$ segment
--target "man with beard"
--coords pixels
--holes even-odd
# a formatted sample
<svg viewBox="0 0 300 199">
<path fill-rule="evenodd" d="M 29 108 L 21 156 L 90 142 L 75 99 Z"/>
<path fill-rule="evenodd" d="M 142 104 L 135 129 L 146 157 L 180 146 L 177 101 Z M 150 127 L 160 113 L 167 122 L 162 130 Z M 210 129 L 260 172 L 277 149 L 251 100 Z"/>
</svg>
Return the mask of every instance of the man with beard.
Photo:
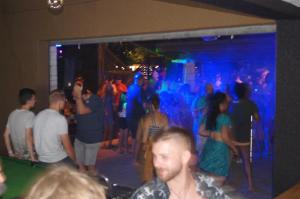
<svg viewBox="0 0 300 199">
<path fill-rule="evenodd" d="M 153 163 L 157 174 L 157 178 L 139 188 L 131 197 L 131 199 L 228 199 L 229 197 L 224 194 L 223 190 L 215 186 L 212 178 L 198 173 L 193 173 L 190 168 L 192 155 L 195 146 L 192 134 L 184 129 L 176 127 L 172 127 L 154 135 L 153 140 L 152 152 L 153 154 Z"/>
</svg>

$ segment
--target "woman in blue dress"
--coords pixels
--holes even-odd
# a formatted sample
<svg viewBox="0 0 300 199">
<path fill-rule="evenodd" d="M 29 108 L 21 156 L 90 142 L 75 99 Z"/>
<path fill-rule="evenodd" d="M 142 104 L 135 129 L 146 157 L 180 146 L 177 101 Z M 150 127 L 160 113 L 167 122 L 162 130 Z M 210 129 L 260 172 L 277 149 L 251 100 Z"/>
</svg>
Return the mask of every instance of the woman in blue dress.
<svg viewBox="0 0 300 199">
<path fill-rule="evenodd" d="M 204 146 L 200 159 L 199 165 L 200 169 L 215 177 L 217 182 L 221 185 L 223 185 L 228 175 L 231 156 L 230 149 L 232 150 L 234 154 L 237 154 L 237 149 L 233 143 L 231 139 L 230 133 L 231 123 L 230 117 L 225 113 L 228 107 L 229 101 L 225 93 L 218 92 L 213 95 L 214 96 L 210 99 L 208 111 L 206 118 L 203 122 L 199 129 L 200 135 L 208 137 L 207 141 Z"/>
</svg>

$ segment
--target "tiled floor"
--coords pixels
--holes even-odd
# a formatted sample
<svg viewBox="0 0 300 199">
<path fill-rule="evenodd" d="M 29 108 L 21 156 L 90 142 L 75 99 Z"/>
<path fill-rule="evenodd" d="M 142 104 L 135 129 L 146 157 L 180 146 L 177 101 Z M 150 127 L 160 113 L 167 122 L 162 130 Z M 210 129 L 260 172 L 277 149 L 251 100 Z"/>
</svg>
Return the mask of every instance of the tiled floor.
<svg viewBox="0 0 300 199">
<path fill-rule="evenodd" d="M 272 170 L 271 163 L 271 158 L 265 158 L 256 158 L 253 160 L 254 166 L 254 180 L 256 188 L 256 192 L 249 192 L 247 189 L 247 182 L 242 169 L 242 164 L 232 163 L 231 167 L 230 174 L 228 181 L 224 188 L 228 195 L 232 198 L 266 199 L 270 199 L 271 197 Z M 133 162 L 132 155 L 126 154 L 121 155 L 114 151 L 113 150 L 101 149 L 98 155 L 97 166 L 98 172 L 102 173 L 108 177 L 112 183 L 129 186 L 134 188 L 138 187 L 141 183 L 138 176 L 137 166 Z"/>
</svg>

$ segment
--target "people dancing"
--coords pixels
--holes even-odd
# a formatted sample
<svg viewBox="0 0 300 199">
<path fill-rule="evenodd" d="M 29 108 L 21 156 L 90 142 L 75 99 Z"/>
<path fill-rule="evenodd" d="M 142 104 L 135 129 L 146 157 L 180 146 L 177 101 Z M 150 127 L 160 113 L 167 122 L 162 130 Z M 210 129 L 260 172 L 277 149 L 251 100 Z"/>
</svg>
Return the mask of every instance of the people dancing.
<svg viewBox="0 0 300 199">
<path fill-rule="evenodd" d="M 137 160 L 141 160 L 142 166 L 141 164 L 142 174 L 142 180 L 145 182 L 152 180 L 154 171 L 152 153 L 152 139 L 155 134 L 164 129 L 168 127 L 168 119 L 166 115 L 160 112 L 160 101 L 159 96 L 155 94 L 156 95 L 152 95 L 150 112 L 140 120 L 137 137 L 137 151 L 135 152 Z M 139 153 L 143 157 L 141 158 L 137 157 Z"/>
<path fill-rule="evenodd" d="M 125 92 L 121 94 L 120 98 L 119 107 L 118 106 L 119 112 L 118 111 L 119 117 L 119 130 L 120 128 L 119 137 L 119 151 L 121 154 L 125 152 L 127 153 L 129 152 L 128 143 L 128 128 L 126 118 L 126 108 L 127 104 L 126 99 L 126 92 Z"/>
<path fill-rule="evenodd" d="M 237 149 L 230 138 L 230 134 L 231 122 L 230 117 L 226 113 L 228 106 L 228 99 L 225 93 L 220 92 L 216 92 L 210 100 L 207 115 L 199 129 L 200 135 L 208 137 L 203 149 L 200 159 L 199 165 L 200 169 L 215 177 L 216 181 L 219 185 L 223 185 L 229 172 L 230 160 L 231 159 L 230 148 L 234 154 L 238 153 Z"/>
<path fill-rule="evenodd" d="M 250 159 L 250 143 L 251 121 L 251 117 L 256 120 L 260 119 L 259 118 L 257 105 L 249 99 L 250 91 L 248 85 L 244 83 L 235 83 L 234 90 L 238 100 L 237 102 L 233 103 L 231 110 L 231 115 L 233 122 L 234 136 L 236 141 L 235 143 L 237 146 L 241 155 L 243 162 L 244 171 L 248 181 L 248 189 L 253 192 L 254 189 L 252 177 L 252 167 Z"/>
</svg>

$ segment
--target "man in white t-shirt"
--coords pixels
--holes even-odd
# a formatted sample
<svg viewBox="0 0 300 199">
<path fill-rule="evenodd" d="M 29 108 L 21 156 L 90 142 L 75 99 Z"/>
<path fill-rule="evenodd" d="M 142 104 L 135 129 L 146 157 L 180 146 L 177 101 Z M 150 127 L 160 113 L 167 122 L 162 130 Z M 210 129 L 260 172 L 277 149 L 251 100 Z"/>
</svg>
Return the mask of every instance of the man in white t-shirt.
<svg viewBox="0 0 300 199">
<path fill-rule="evenodd" d="M 35 105 L 36 101 L 36 94 L 34 90 L 28 88 L 24 88 L 19 91 L 19 98 L 20 108 L 15 110 L 10 113 L 4 133 L 4 139 L 6 148 L 10 157 L 16 157 L 20 159 L 29 159 L 35 161 L 33 146 L 32 130 L 34 117 L 34 113 L 30 111 Z"/>
<path fill-rule="evenodd" d="M 66 118 L 59 112 L 64 109 L 65 103 L 65 96 L 63 91 L 55 90 L 50 93 L 49 100 L 49 108 L 42 111 L 36 116 L 33 127 L 35 148 L 38 156 L 38 160 L 43 163 L 49 164 L 58 163 L 64 163 L 74 165 L 75 159 L 75 155 L 74 150 L 69 138 L 68 131 L 68 126 Z"/>
</svg>

